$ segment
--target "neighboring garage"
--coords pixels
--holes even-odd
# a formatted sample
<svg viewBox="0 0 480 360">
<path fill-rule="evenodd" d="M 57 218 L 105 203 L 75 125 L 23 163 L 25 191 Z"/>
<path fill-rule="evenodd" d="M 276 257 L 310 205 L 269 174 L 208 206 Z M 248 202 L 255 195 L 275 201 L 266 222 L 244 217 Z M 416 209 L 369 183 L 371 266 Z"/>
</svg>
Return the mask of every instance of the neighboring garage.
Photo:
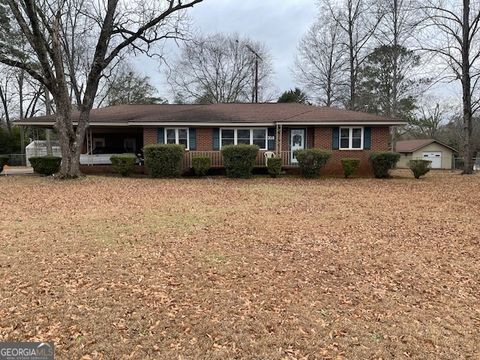
<svg viewBox="0 0 480 360">
<path fill-rule="evenodd" d="M 432 161 L 431 166 L 432 169 L 452 169 L 453 157 L 457 151 L 453 148 L 434 139 L 417 139 L 413 140 L 407 140 L 397 141 L 395 150 L 402 155 L 397 165 L 398 168 L 408 168 L 409 161 L 413 159 L 423 159 Z"/>
</svg>

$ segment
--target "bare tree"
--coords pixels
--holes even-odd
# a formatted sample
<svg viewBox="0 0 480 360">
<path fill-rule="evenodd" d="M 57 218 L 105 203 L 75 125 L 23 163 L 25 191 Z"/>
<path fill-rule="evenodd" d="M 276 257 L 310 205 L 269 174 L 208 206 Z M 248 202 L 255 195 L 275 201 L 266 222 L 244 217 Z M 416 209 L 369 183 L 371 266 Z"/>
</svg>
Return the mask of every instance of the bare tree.
<svg viewBox="0 0 480 360">
<path fill-rule="evenodd" d="M 382 18 L 382 14 L 378 10 L 378 8 L 374 6 L 375 2 L 370 0 L 343 0 L 339 1 L 323 0 L 321 7 L 327 8 L 333 20 L 337 23 L 344 33 L 345 39 L 345 46 L 347 50 L 349 78 L 349 98 L 347 107 L 352 110 L 356 109 L 356 104 L 358 73 L 360 67 L 368 55 L 375 32 Z"/>
<path fill-rule="evenodd" d="M 28 0 L 1 0 L 7 5 L 10 12 L 9 22 L 12 27 L 18 29 L 29 49 L 19 54 L 18 50 L 0 43 L 0 62 L 24 70 L 32 77 L 45 86 L 52 96 L 56 110 L 56 127 L 58 131 L 62 156 L 60 178 L 74 178 L 80 175 L 79 161 L 91 110 L 93 106 L 100 81 L 106 69 L 127 51 L 140 52 L 149 52 L 153 44 L 161 40 L 181 36 L 183 14 L 182 10 L 204 1 L 200 0 L 181 1 L 177 0 L 154 1 L 150 0 L 107 0 L 103 1 L 81 0 L 44 0 L 40 1 Z M 88 60 L 83 64 L 83 73 L 71 63 L 82 47 L 76 35 L 86 38 L 95 39 L 91 55 L 84 57 Z M 76 108 L 79 112 L 78 116 L 72 117 L 72 111 Z"/>
<path fill-rule="evenodd" d="M 463 153 L 465 159 L 463 173 L 472 175 L 473 171 L 472 118 L 480 106 L 480 98 L 477 93 L 477 89 L 480 78 L 480 3 L 476 1 L 472 3 L 468 0 L 456 1 L 429 0 L 420 8 L 424 11 L 425 17 L 423 22 L 424 38 L 423 48 L 438 55 L 443 59 L 444 63 L 450 70 L 454 80 L 460 80 L 462 88 L 462 96 L 464 140 Z"/>
<path fill-rule="evenodd" d="M 167 80 L 178 98 L 188 102 L 219 103 L 244 102 L 249 101 L 255 90 L 255 56 L 252 50 L 260 56 L 259 69 L 259 91 L 260 97 L 264 96 L 270 85 L 270 78 L 273 72 L 269 54 L 264 46 L 247 38 L 241 38 L 237 35 L 230 35 L 216 34 L 208 36 L 200 36 L 192 41 L 185 43 L 181 50 L 181 54 L 175 64 L 167 74 Z"/>
<path fill-rule="evenodd" d="M 299 43 L 294 72 L 297 81 L 304 86 L 308 91 L 312 92 L 319 103 L 326 106 L 331 106 L 339 103 L 344 102 L 347 80 L 345 76 L 347 69 L 347 53 L 344 45 L 344 34 L 337 21 L 332 20 L 330 16 L 322 16 L 308 31 Z"/>
<path fill-rule="evenodd" d="M 38 103 L 42 101 L 41 96 L 41 87 L 39 83 L 32 79 L 23 70 L 1 66 L 0 71 L 4 75 L 0 83 L 0 118 L 5 124 L 10 134 L 13 127 L 11 121 L 14 118 L 24 118 L 31 117 L 37 114 L 39 110 Z"/>
<path fill-rule="evenodd" d="M 414 118 L 409 121 L 409 126 L 407 130 L 412 135 L 417 138 L 423 138 L 436 139 L 440 131 L 442 126 L 446 123 L 449 113 L 450 108 L 443 105 L 442 106 L 438 103 L 433 107 L 426 105 L 421 106 L 418 114 Z"/>
</svg>

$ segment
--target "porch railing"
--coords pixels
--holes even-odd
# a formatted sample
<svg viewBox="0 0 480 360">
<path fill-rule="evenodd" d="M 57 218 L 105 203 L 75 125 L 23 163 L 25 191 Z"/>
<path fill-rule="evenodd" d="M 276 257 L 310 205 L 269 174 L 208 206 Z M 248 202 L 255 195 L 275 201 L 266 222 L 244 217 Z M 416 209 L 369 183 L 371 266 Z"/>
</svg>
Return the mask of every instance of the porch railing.
<svg viewBox="0 0 480 360">
<path fill-rule="evenodd" d="M 223 160 L 222 156 L 221 151 L 187 151 L 184 156 L 183 163 L 184 168 L 192 168 L 192 157 L 209 157 L 212 162 L 212 167 L 223 167 Z M 282 160 L 283 166 L 297 166 L 296 163 L 291 161 L 291 151 L 283 151 L 276 154 L 281 156 Z M 266 166 L 265 159 L 264 155 L 265 151 L 259 151 L 255 162 L 255 166 L 260 167 Z"/>
</svg>

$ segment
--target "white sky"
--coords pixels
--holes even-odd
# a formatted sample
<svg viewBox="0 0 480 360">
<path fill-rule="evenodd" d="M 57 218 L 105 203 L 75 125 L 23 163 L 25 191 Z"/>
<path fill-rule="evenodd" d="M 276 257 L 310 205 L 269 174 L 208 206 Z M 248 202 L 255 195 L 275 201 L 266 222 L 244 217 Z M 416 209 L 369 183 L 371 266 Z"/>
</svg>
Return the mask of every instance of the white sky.
<svg viewBox="0 0 480 360">
<path fill-rule="evenodd" d="M 195 30 L 205 34 L 216 33 L 236 33 L 264 43 L 271 53 L 275 73 L 273 79 L 274 87 L 280 92 L 292 88 L 296 85 L 292 73 L 297 45 L 300 39 L 314 21 L 317 14 L 316 1 L 312 0 L 206 0 L 188 11 Z M 164 67 L 159 67 L 159 62 L 142 56 L 131 60 L 137 70 L 150 77 L 152 84 L 156 86 L 160 96 L 173 100 L 169 86 L 165 82 Z M 176 52 L 177 45 L 172 41 L 165 49 L 166 58 L 173 58 Z"/>
</svg>

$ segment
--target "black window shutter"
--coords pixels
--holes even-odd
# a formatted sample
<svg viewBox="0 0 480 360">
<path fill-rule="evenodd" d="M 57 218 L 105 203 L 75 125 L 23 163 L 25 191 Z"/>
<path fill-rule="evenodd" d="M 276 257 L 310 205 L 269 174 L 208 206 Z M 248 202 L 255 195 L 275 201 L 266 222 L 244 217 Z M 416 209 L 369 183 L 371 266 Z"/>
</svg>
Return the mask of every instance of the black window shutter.
<svg viewBox="0 0 480 360">
<path fill-rule="evenodd" d="M 160 144 L 164 144 L 165 142 L 165 135 L 164 137 L 165 132 L 164 128 L 158 128 L 157 131 L 157 143 Z"/>
<path fill-rule="evenodd" d="M 339 127 L 336 127 L 332 129 L 332 148 L 333 150 L 337 150 L 339 149 L 339 145 L 340 131 Z"/>
<path fill-rule="evenodd" d="M 364 130 L 364 149 L 369 150 L 371 149 L 371 127 L 365 127 Z"/>
<path fill-rule="evenodd" d="M 196 150 L 196 128 L 189 128 L 189 150 Z"/>
<path fill-rule="evenodd" d="M 218 128 L 214 128 L 213 131 L 213 150 L 219 150 L 220 148 L 220 129 Z"/>
</svg>

